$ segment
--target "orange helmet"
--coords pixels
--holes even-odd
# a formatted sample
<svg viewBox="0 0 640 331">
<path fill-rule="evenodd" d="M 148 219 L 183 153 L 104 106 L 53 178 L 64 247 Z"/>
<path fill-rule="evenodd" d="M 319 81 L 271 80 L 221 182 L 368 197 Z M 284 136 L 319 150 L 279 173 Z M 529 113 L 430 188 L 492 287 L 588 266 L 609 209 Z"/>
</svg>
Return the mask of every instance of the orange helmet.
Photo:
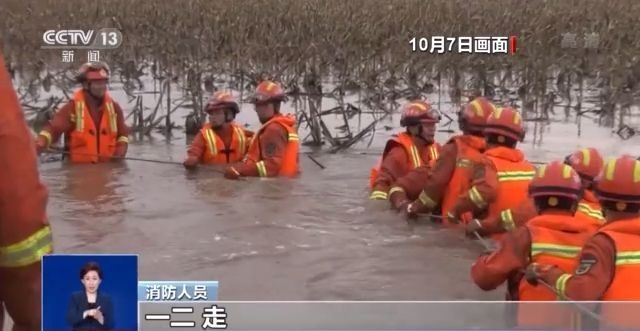
<svg viewBox="0 0 640 331">
<path fill-rule="evenodd" d="M 84 64 L 79 68 L 76 80 L 81 83 L 86 81 L 99 80 L 108 80 L 110 77 L 110 68 L 106 63 L 102 62 L 89 62 Z"/>
<path fill-rule="evenodd" d="M 594 148 L 585 148 L 568 155 L 565 159 L 565 164 L 570 165 L 579 174 L 581 178 L 592 181 L 601 171 L 604 165 L 604 161 L 600 153 Z"/>
<path fill-rule="evenodd" d="M 260 104 L 272 102 L 277 102 L 285 100 L 285 95 L 284 91 L 280 85 L 274 82 L 267 80 L 260 83 L 256 88 L 253 98 L 253 103 Z"/>
<path fill-rule="evenodd" d="M 496 108 L 493 104 L 483 97 L 478 97 L 473 100 L 466 105 L 458 114 L 458 121 L 465 124 L 466 130 L 479 131 L 483 130 L 486 124 L 487 124 L 487 120 Z"/>
<path fill-rule="evenodd" d="M 206 105 L 205 110 L 208 114 L 209 113 L 214 110 L 219 109 L 223 109 L 227 108 L 232 110 L 235 114 L 239 113 L 239 107 L 235 99 L 229 91 L 218 91 L 213 94 Z"/>
<path fill-rule="evenodd" d="M 486 135 L 491 134 L 509 137 L 520 142 L 524 137 L 525 132 L 524 128 L 522 118 L 519 112 L 510 107 L 505 107 L 503 108 L 496 108 L 488 119 L 484 132 Z"/>
<path fill-rule="evenodd" d="M 553 196 L 566 197 L 576 201 L 582 199 L 582 185 L 581 180 L 577 172 L 570 166 L 559 161 L 555 161 L 539 167 L 536 174 L 529 185 L 529 195 L 534 198 L 536 197 Z"/>
<path fill-rule="evenodd" d="M 432 108 L 430 104 L 424 101 L 413 101 L 408 103 L 403 106 L 401 118 L 400 125 L 404 127 L 414 125 L 425 123 L 437 123 L 440 121 L 440 117 L 438 113 Z"/>
<path fill-rule="evenodd" d="M 616 202 L 618 210 L 623 211 L 626 207 L 626 203 L 640 204 L 640 162 L 629 156 L 622 156 L 616 159 L 612 159 L 607 162 L 601 172 L 594 180 L 595 186 L 595 192 L 598 198 L 602 202 Z M 625 207 L 620 208 L 621 205 L 625 205 Z"/>
</svg>

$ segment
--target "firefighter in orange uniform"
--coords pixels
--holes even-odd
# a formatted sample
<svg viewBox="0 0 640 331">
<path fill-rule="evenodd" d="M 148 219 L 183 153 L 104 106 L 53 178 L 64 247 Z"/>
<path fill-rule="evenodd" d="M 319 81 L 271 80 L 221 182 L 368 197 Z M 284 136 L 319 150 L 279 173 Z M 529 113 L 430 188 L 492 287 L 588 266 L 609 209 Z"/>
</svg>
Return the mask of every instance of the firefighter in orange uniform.
<svg viewBox="0 0 640 331">
<path fill-rule="evenodd" d="M 405 132 L 395 134 L 386 144 L 381 158 L 377 165 L 371 169 L 369 186 L 371 190 L 370 199 L 375 200 L 387 200 L 389 190 L 396 180 L 404 176 L 412 170 L 428 171 L 439 156 L 440 150 L 440 145 L 434 141 L 436 126 L 440 119 L 439 114 L 425 101 L 414 101 L 404 105 L 400 121 L 400 125 L 407 128 Z"/>
<path fill-rule="evenodd" d="M 565 164 L 569 165 L 577 172 L 581 179 L 584 190 L 582 201 L 578 204 L 578 208 L 576 212 L 576 217 L 585 219 L 587 221 L 595 220 L 597 222 L 604 224 L 604 218 L 602 214 L 600 205 L 593 192 L 593 180 L 600 172 L 604 164 L 604 161 L 600 153 L 594 148 L 585 148 L 568 155 L 565 159 Z M 518 208 L 505 210 L 492 218 L 486 219 L 481 222 L 477 220 L 468 224 L 467 228 L 467 232 L 470 237 L 474 231 L 484 236 L 513 230 L 515 228 L 523 225 L 530 219 L 536 215 L 536 211 L 532 200 L 527 200 Z"/>
<path fill-rule="evenodd" d="M 193 141 L 187 152 L 188 155 L 183 164 L 188 169 L 194 169 L 199 163 L 210 165 L 235 163 L 242 161 L 248 150 L 249 144 L 249 139 L 253 136 L 252 132 L 246 130 L 233 122 L 236 116 L 239 112 L 239 106 L 229 91 L 219 91 L 214 93 L 205 110 L 209 115 L 209 123 L 205 124 Z"/>
<path fill-rule="evenodd" d="M 595 194 L 600 202 L 607 223 L 603 226 L 586 242 L 579 255 L 577 269 L 568 271 L 547 262 L 529 266 L 527 273 L 532 276 L 554 286 L 561 298 L 569 300 L 604 301 L 600 306 L 600 316 L 607 325 L 600 325 L 600 330 L 608 330 L 614 327 L 635 330 L 640 329 L 640 315 L 638 315 L 638 304 L 612 303 L 605 301 L 640 301 L 640 287 L 637 283 L 640 279 L 640 162 L 629 156 L 623 156 L 607 162 L 602 171 L 594 180 Z"/>
<path fill-rule="evenodd" d="M 3 56 L 0 52 L 0 158 L 8 161 L 1 164 L 0 172 L 0 321 L 4 312 L 2 308 L 3 304 L 14 323 L 14 330 L 40 330 L 41 312 L 41 256 L 52 252 L 52 241 L 51 230 L 46 218 L 47 191 L 39 178 L 34 143 L 27 126 L 5 65 Z"/>
<path fill-rule="evenodd" d="M 224 176 L 229 179 L 237 179 L 242 176 L 263 177 L 274 177 L 278 176 L 295 177 L 300 173 L 299 164 L 299 142 L 295 118 L 290 115 L 283 115 L 280 111 L 281 104 L 285 97 L 285 93 L 280 85 L 271 81 L 263 81 L 257 86 L 253 101 L 257 113 L 262 126 L 255 134 L 251 140 L 248 153 L 241 164 L 227 167 Z"/>
<path fill-rule="evenodd" d="M 460 218 L 464 215 L 472 215 L 473 218 L 482 218 L 496 216 L 500 211 L 518 206 L 526 200 L 528 186 L 535 173 L 534 166 L 526 160 L 523 153 L 516 147 L 518 141 L 524 139 L 524 128 L 520 114 L 513 109 L 508 108 L 497 108 L 488 119 L 484 132 L 487 147 L 480 162 L 473 165 L 471 187 L 467 192 L 460 195 L 446 216 L 449 222 L 455 223 L 460 221 L 469 222 L 471 217 Z"/>
<path fill-rule="evenodd" d="M 70 155 L 71 163 L 94 163 L 120 159 L 126 155 L 128 146 L 128 136 L 129 130 L 125 124 L 123 112 L 119 104 L 113 101 L 107 90 L 107 85 L 109 77 L 109 67 L 104 63 L 97 62 L 84 64 L 80 69 L 77 80 L 84 87 L 75 92 L 72 99 L 56 113 L 53 119 L 39 134 L 37 142 L 38 153 L 43 152 L 64 133 L 66 146 Z"/>
<path fill-rule="evenodd" d="M 447 214 L 460 195 L 468 191 L 471 181 L 471 166 L 480 160 L 486 146 L 483 134 L 487 119 L 495 109 L 494 105 L 482 96 L 468 103 L 458 114 L 458 125 L 463 134 L 452 137 L 442 148 L 440 155 L 431 172 L 412 171 L 407 175 L 397 180 L 396 184 L 390 190 L 390 202 L 395 210 L 405 210 L 410 199 L 414 200 L 411 209 L 411 213 L 419 213 L 433 212 L 436 206 L 441 206 L 443 216 Z"/>
<path fill-rule="evenodd" d="M 556 298 L 555 293 L 541 286 L 537 287 L 532 286 L 523 278 L 525 269 L 529 263 L 547 263 L 556 265 L 560 270 L 571 271 L 576 267 L 579 250 L 591 235 L 596 232 L 601 223 L 597 221 L 574 217 L 583 193 L 582 183 L 578 174 L 568 165 L 555 161 L 539 168 L 528 189 L 529 195 L 533 200 L 539 216 L 534 217 L 525 225 L 504 236 L 497 251 L 488 255 L 481 255 L 471 269 L 471 275 L 475 283 L 484 290 L 491 290 L 508 280 L 508 290 L 507 299 L 517 301 L 552 301 Z M 560 307 L 541 304 L 519 304 L 517 318 L 519 327 L 566 329 L 573 326 L 575 319 L 571 312 Z"/>
</svg>

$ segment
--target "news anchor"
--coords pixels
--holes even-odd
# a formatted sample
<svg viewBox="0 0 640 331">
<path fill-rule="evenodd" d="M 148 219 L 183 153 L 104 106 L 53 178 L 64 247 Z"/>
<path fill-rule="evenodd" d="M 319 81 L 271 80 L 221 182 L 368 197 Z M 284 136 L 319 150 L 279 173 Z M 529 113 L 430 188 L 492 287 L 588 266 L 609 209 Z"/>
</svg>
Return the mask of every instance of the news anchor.
<svg viewBox="0 0 640 331">
<path fill-rule="evenodd" d="M 71 296 L 68 307 L 67 314 L 67 323 L 71 326 L 73 331 L 90 330 L 113 330 L 114 326 L 114 311 L 112 299 L 108 294 L 98 290 L 103 277 L 102 271 L 97 263 L 93 262 L 87 262 L 80 271 L 80 279 L 84 287 L 83 291 L 74 292 Z"/>
</svg>

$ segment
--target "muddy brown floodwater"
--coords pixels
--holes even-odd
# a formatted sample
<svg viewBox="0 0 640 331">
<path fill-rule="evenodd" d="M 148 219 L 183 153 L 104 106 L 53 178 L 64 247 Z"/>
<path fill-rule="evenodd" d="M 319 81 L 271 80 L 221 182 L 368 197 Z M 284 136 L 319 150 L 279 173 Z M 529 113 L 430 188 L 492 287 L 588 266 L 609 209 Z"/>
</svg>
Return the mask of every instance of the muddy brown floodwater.
<svg viewBox="0 0 640 331">
<path fill-rule="evenodd" d="M 473 285 L 469 276 L 470 265 L 481 250 L 478 244 L 466 238 L 459 232 L 430 225 L 410 226 L 396 214 L 388 210 L 386 202 L 369 202 L 366 186 L 369 170 L 378 157 L 350 152 L 343 154 L 320 154 L 315 157 L 327 167 L 323 170 L 301 154 L 303 175 L 297 180 L 279 179 L 232 181 L 223 179 L 219 173 L 204 168 L 191 175 L 180 166 L 129 161 L 120 165 L 109 164 L 71 166 L 59 163 L 41 164 L 41 174 L 50 191 L 49 214 L 53 226 L 56 251 L 60 253 L 140 253 L 140 279 L 159 280 L 219 280 L 221 300 L 501 300 L 503 291 L 483 292 Z M 531 160 L 547 160 L 562 157 L 578 147 L 595 146 L 611 157 L 623 152 L 636 153 L 637 139 L 622 143 L 606 129 L 583 126 L 583 137 L 578 139 L 574 124 L 557 123 L 545 132 L 547 142 L 537 149 L 525 141 L 524 148 Z M 129 151 L 130 156 L 153 159 L 182 161 L 186 144 L 183 138 L 168 143 L 164 140 L 133 142 Z M 393 131 L 377 133 L 378 148 Z"/>
</svg>

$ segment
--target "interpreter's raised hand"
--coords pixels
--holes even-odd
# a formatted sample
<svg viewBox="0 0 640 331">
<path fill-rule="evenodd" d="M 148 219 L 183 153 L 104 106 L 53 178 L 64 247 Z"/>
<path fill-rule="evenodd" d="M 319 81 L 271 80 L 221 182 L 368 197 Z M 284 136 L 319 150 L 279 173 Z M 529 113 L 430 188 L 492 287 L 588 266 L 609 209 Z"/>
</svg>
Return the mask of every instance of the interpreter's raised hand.
<svg viewBox="0 0 640 331">
<path fill-rule="evenodd" d="M 100 324 L 104 324 L 104 317 L 100 309 L 100 307 L 97 307 L 95 310 L 94 316 L 93 316 Z"/>
</svg>

